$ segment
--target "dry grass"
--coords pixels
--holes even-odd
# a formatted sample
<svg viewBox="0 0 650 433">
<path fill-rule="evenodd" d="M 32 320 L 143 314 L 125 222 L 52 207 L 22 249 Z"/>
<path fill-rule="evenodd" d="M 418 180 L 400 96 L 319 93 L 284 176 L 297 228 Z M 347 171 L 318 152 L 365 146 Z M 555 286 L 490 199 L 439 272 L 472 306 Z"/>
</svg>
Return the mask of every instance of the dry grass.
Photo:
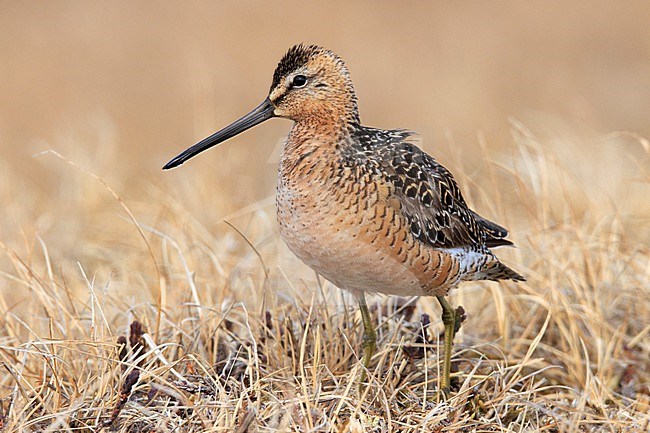
<svg viewBox="0 0 650 433">
<path fill-rule="evenodd" d="M 474 206 L 510 225 L 520 249 L 500 252 L 501 256 L 529 278 L 522 284 L 469 283 L 450 297 L 465 307 L 469 316 L 456 344 L 457 388 L 448 402 L 437 399 L 439 315 L 430 299 L 377 298 L 372 310 L 379 323 L 379 350 L 372 365 L 370 385 L 360 393 L 357 384 L 361 338 L 360 318 L 353 302 L 294 263 L 281 247 L 266 202 L 231 217 L 213 231 L 207 229 L 168 193 L 151 187 L 146 202 L 123 200 L 107 183 L 57 154 L 40 155 L 45 165 L 60 169 L 81 210 L 67 216 L 65 238 L 44 239 L 24 232 L 22 243 L 2 244 L 4 260 L 11 265 L 1 276 L 0 308 L 6 312 L 0 323 L 0 424 L 5 431 L 229 431 L 321 431 L 382 432 L 474 431 L 628 432 L 648 430 L 650 364 L 648 208 L 650 150 L 646 140 L 626 134 L 612 134 L 590 145 L 619 148 L 613 159 L 598 153 L 580 157 L 593 167 L 607 161 L 607 174 L 618 173 L 612 182 L 585 184 L 576 159 L 558 157 L 571 138 L 540 137 L 513 121 L 512 157 L 490 160 L 471 176 L 451 163 Z M 18 219 L 27 206 L 9 190 L 2 192 L 8 214 Z M 207 200 L 203 190 L 189 184 L 178 186 L 196 201 Z M 66 257 L 67 235 L 81 245 L 82 257 Z"/>
</svg>

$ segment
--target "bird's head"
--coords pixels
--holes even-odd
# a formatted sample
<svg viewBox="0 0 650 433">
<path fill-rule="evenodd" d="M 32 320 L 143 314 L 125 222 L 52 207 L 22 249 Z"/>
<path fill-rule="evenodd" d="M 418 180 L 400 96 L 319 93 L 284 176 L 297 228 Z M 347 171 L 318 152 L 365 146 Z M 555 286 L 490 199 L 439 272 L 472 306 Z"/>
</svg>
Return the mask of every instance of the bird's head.
<svg viewBox="0 0 650 433">
<path fill-rule="evenodd" d="M 329 50 L 313 45 L 295 45 L 283 57 L 275 70 L 269 95 L 269 99 L 274 108 L 274 116 L 288 118 L 297 122 L 312 120 L 319 122 L 327 121 L 340 122 L 358 122 L 358 114 L 356 97 L 347 67 L 341 58 Z"/>
<path fill-rule="evenodd" d="M 168 169 L 178 166 L 199 153 L 223 142 L 248 129 L 273 117 L 287 118 L 299 123 L 321 123 L 341 125 L 359 123 L 357 100 L 347 67 L 341 58 L 329 50 L 313 45 L 300 45 L 290 48 L 281 60 L 275 70 L 272 83 L 268 97 L 257 107 L 247 114 L 226 127 L 189 148 L 167 163 L 162 169 Z"/>
</svg>

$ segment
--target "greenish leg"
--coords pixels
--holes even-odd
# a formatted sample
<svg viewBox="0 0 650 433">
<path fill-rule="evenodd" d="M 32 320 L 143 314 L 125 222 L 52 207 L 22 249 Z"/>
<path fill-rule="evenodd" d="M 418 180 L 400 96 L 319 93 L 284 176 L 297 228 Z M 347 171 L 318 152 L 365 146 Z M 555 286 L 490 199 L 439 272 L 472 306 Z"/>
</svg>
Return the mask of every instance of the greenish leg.
<svg viewBox="0 0 650 433">
<path fill-rule="evenodd" d="M 447 395 L 450 389 L 451 358 L 453 345 L 453 340 L 456 333 L 459 329 L 464 319 L 463 311 L 461 307 L 457 310 L 452 307 L 443 296 L 436 296 L 442 308 L 442 320 L 445 328 L 444 335 L 444 353 L 442 374 L 439 381 L 439 390 L 445 395 Z"/>
<path fill-rule="evenodd" d="M 371 359 L 376 350 L 376 346 L 377 336 L 371 320 L 370 313 L 367 306 L 363 292 L 358 292 L 357 297 L 359 304 L 364 328 L 363 341 L 363 345 L 364 355 L 363 360 L 364 368 L 361 377 L 361 384 L 366 380 L 366 373 L 369 367 Z"/>
</svg>

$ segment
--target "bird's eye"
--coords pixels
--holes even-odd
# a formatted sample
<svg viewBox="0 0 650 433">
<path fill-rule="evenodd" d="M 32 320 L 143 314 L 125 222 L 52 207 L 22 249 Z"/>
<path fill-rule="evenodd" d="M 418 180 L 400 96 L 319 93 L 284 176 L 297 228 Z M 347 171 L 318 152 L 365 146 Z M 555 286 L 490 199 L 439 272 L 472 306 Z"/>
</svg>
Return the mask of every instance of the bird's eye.
<svg viewBox="0 0 650 433">
<path fill-rule="evenodd" d="M 299 88 L 305 86 L 307 82 L 307 77 L 303 75 L 295 75 L 292 81 L 292 87 L 297 88 Z"/>
</svg>

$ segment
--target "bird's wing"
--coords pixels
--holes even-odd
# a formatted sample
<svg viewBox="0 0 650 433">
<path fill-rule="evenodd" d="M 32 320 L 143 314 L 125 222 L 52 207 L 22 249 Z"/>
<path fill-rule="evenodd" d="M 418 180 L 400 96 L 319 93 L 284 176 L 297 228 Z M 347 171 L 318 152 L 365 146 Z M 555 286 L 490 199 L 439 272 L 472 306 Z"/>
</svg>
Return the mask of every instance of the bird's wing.
<svg viewBox="0 0 650 433">
<path fill-rule="evenodd" d="M 369 163 L 378 167 L 378 171 L 385 182 L 389 184 L 392 195 L 390 202 L 407 218 L 413 236 L 422 242 L 437 248 L 473 247 L 482 250 L 491 246 L 506 245 L 511 243 L 503 238 L 508 234 L 504 228 L 481 217 L 468 207 L 452 174 L 431 156 L 409 141 L 410 132 L 401 130 L 389 131 L 367 129 L 364 134 L 367 148 L 365 153 L 369 159 Z"/>
<path fill-rule="evenodd" d="M 486 233 L 486 244 L 488 248 L 500 246 L 513 246 L 513 243 L 505 238 L 508 234 L 508 231 L 503 227 L 479 215 L 475 212 L 470 210 L 474 218 L 481 227 Z"/>
</svg>

